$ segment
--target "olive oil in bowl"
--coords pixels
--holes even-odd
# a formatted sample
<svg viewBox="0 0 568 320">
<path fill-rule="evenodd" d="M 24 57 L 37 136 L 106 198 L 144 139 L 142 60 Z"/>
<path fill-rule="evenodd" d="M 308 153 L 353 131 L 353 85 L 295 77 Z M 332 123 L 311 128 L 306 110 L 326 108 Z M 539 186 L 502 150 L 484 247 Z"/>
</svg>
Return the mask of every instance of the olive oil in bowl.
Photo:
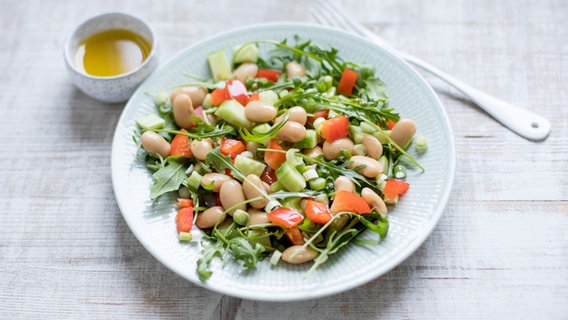
<svg viewBox="0 0 568 320">
<path fill-rule="evenodd" d="M 135 69 L 143 63 L 149 55 L 152 49 L 150 43 L 141 36 L 131 31 L 122 29 L 113 29 L 96 33 L 80 42 L 75 55 L 75 64 L 77 68 L 89 75 L 100 77 L 111 77 L 127 73 Z"/>
</svg>

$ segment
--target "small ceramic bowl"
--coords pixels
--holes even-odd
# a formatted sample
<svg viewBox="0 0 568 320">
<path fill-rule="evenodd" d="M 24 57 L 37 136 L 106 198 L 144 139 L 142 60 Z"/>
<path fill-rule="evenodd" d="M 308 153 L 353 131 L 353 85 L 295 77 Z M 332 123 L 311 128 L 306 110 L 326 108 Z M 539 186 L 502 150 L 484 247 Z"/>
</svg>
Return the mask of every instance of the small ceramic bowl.
<svg viewBox="0 0 568 320">
<path fill-rule="evenodd" d="M 114 103 L 126 101 L 132 95 L 135 90 L 158 66 L 157 39 L 154 32 L 150 26 L 140 19 L 130 15 L 122 13 L 106 13 L 89 19 L 80 24 L 67 39 L 64 50 L 65 62 L 73 83 L 82 91 L 87 95 L 98 100 L 109 103 Z M 89 75 L 76 66 L 74 59 L 76 52 L 81 41 L 96 33 L 113 29 L 125 29 L 133 32 L 145 38 L 151 45 L 151 50 L 148 56 L 142 64 L 129 72 L 114 76 L 105 77 Z"/>
</svg>

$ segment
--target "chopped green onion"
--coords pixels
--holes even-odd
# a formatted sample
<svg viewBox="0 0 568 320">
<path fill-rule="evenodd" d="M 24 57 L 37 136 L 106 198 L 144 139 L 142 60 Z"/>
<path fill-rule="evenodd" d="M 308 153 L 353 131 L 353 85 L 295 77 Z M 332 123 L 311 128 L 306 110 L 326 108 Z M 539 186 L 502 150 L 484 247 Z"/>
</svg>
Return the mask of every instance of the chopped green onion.
<svg viewBox="0 0 568 320">
<path fill-rule="evenodd" d="M 179 241 L 186 242 L 188 242 L 192 240 L 192 234 L 188 232 L 179 232 Z"/>
<path fill-rule="evenodd" d="M 194 170 L 188 178 L 187 183 L 188 181 L 188 188 L 192 189 L 193 190 L 197 190 L 201 184 L 202 177 L 198 172 Z"/>
<path fill-rule="evenodd" d="M 310 189 L 317 191 L 325 189 L 326 184 L 326 180 L 323 178 L 319 177 L 315 179 L 309 181 Z"/>
<path fill-rule="evenodd" d="M 156 104 L 158 106 L 164 105 L 168 101 L 169 97 L 168 93 L 165 91 L 163 90 L 159 90 L 154 96 L 154 104 Z"/>
<path fill-rule="evenodd" d="M 265 207 L 265 212 L 269 213 L 273 211 L 275 209 L 279 207 L 282 207 L 281 203 L 278 201 L 273 199 L 269 201 L 268 202 Z"/>
<path fill-rule="evenodd" d="M 321 135 L 321 124 L 327 119 L 322 118 L 318 118 L 314 121 L 313 125 L 316 130 L 316 132 L 319 134 L 317 135 Z"/>
<path fill-rule="evenodd" d="M 275 266 L 277 265 L 280 260 L 281 256 L 282 256 L 282 252 L 278 251 L 280 250 L 275 250 L 272 255 L 270 259 L 270 263 Z"/>
<path fill-rule="evenodd" d="M 398 164 L 400 165 L 396 165 L 394 169 L 394 177 L 397 179 L 405 179 L 407 175 L 407 171 L 405 166 Z"/>
<path fill-rule="evenodd" d="M 208 109 L 214 106 L 212 101 L 211 94 L 208 93 L 205 97 L 202 103 L 203 110 L 204 109 Z"/>
<path fill-rule="evenodd" d="M 310 181 L 319 177 L 315 169 L 309 169 L 303 173 L 303 175 L 307 181 Z"/>
<path fill-rule="evenodd" d="M 379 175 L 376 180 L 378 186 L 379 185 L 380 185 L 388 179 L 388 176 L 384 173 L 380 175 Z"/>
<path fill-rule="evenodd" d="M 289 149 L 286 153 L 286 161 L 295 167 L 302 165 L 303 166 L 304 164 L 303 159 L 295 154 L 299 152 L 299 150 L 297 149 L 291 148 L 293 149 Z"/>
<path fill-rule="evenodd" d="M 388 173 L 389 167 L 389 162 L 388 158 L 384 155 L 383 154 L 378 160 L 382 167 L 382 172 L 384 173 Z"/>
<path fill-rule="evenodd" d="M 426 138 L 422 135 L 418 135 L 420 136 L 415 137 L 413 142 L 414 142 L 416 152 L 420 154 L 422 154 L 426 152 L 428 148 L 427 142 Z"/>
<path fill-rule="evenodd" d="M 243 225 L 246 225 L 248 223 L 249 215 L 247 212 L 241 209 L 237 209 L 233 214 L 233 219 L 237 224 L 245 226 Z"/>
</svg>

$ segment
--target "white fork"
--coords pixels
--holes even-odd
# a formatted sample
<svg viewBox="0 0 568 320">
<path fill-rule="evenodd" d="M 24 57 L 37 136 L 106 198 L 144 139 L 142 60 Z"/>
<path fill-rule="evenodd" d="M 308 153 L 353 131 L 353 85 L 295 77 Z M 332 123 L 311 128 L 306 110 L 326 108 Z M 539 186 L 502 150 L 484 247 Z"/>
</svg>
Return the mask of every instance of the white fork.
<svg viewBox="0 0 568 320">
<path fill-rule="evenodd" d="M 314 8 L 310 9 L 311 14 L 318 23 L 331 26 L 340 29 L 361 35 L 386 50 L 414 65 L 436 76 L 455 88 L 507 128 L 519 135 L 530 140 L 544 140 L 549 134 L 551 125 L 549 121 L 543 117 L 535 113 L 508 103 L 478 90 L 456 79 L 433 66 L 411 55 L 399 51 L 394 48 L 384 40 L 350 17 L 346 15 L 342 9 L 332 1 L 319 0 Z"/>
</svg>

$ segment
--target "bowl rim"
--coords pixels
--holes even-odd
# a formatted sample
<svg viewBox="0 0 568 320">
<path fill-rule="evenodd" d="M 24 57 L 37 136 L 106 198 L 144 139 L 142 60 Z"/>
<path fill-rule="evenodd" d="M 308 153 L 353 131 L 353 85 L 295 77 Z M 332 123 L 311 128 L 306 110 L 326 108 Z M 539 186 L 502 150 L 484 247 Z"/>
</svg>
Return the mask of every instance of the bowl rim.
<svg viewBox="0 0 568 320">
<path fill-rule="evenodd" d="M 96 80 L 110 80 L 126 78 L 136 73 L 147 66 L 150 62 L 157 54 L 158 38 L 157 40 L 156 33 L 152 26 L 144 20 L 136 16 L 127 13 L 116 11 L 112 11 L 93 16 L 84 20 L 76 26 L 67 38 L 63 49 L 65 61 L 70 70 L 79 75 L 86 78 Z M 150 52 L 143 63 L 128 72 L 112 76 L 95 76 L 79 70 L 76 66 L 71 56 L 72 51 L 71 44 L 79 31 L 83 29 L 87 24 L 100 19 L 113 16 L 130 19 L 144 27 L 147 28 L 151 37 L 151 48 Z M 104 30 L 112 30 L 110 28 Z"/>
</svg>

